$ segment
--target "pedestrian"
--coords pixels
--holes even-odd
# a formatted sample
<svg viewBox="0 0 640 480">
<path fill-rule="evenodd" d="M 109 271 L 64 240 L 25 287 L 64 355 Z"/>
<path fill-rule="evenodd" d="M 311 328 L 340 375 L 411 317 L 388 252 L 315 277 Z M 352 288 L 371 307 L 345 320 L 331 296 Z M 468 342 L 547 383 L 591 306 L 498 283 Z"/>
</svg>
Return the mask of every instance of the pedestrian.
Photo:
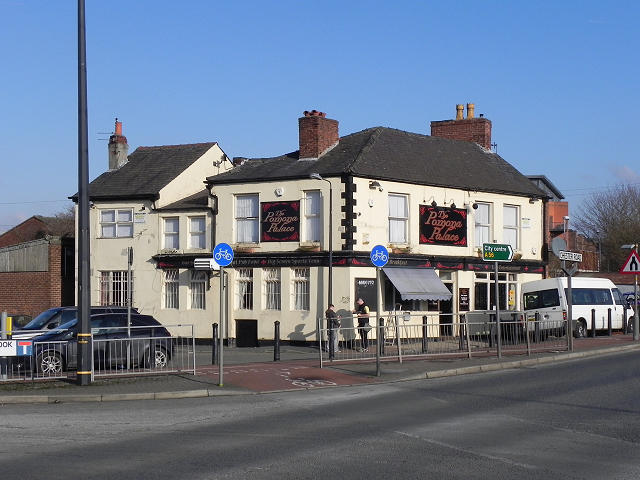
<svg viewBox="0 0 640 480">
<path fill-rule="evenodd" d="M 368 352 L 368 332 L 371 328 L 369 324 L 369 314 L 370 310 L 362 298 L 358 298 L 357 302 L 357 306 L 353 313 L 357 314 L 358 320 L 358 330 L 362 340 L 362 348 L 359 350 L 362 352 Z"/>
<path fill-rule="evenodd" d="M 327 328 L 329 340 L 328 341 L 326 350 L 329 351 L 329 342 L 333 336 L 333 352 L 340 352 L 339 347 L 338 330 L 341 326 L 340 320 L 340 316 L 335 312 L 333 304 L 329 304 L 327 309 L 325 313 L 327 321 Z"/>
</svg>

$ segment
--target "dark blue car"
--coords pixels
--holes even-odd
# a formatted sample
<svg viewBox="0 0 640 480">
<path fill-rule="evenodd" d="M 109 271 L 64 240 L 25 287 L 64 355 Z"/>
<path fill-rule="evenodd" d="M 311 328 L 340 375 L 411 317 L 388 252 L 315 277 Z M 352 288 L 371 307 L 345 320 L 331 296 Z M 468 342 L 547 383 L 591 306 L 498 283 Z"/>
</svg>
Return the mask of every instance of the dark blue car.
<svg viewBox="0 0 640 480">
<path fill-rule="evenodd" d="M 157 368 L 165 368 L 174 353 L 174 343 L 168 330 L 150 315 L 131 314 L 129 325 L 127 314 L 121 313 L 92 315 L 91 322 L 94 367 L 98 369 L 115 368 L 126 368 L 128 361 L 130 367 Z M 74 319 L 45 334 L 32 338 L 36 371 L 41 374 L 50 375 L 77 368 L 77 320 Z"/>
</svg>

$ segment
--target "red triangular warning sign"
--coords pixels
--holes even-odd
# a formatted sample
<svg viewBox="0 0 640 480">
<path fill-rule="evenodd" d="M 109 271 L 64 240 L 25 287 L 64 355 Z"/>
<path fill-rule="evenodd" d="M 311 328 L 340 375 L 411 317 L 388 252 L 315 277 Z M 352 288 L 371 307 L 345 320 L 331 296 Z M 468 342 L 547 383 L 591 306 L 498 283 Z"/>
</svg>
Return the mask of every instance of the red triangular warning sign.
<svg viewBox="0 0 640 480">
<path fill-rule="evenodd" d="M 632 250 L 630 254 L 624 264 L 619 273 L 624 274 L 640 274 L 640 257 L 636 251 Z"/>
</svg>

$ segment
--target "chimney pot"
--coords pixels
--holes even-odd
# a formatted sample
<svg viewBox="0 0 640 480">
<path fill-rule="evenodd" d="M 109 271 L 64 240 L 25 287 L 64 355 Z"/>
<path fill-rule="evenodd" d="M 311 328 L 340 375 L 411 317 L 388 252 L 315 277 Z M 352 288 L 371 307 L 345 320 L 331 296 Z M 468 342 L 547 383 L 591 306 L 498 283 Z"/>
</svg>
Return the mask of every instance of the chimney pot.
<svg viewBox="0 0 640 480">
<path fill-rule="evenodd" d="M 455 119 L 456 121 L 461 120 L 464 118 L 463 114 L 464 106 L 465 105 L 459 104 L 457 105 L 456 106 L 456 117 Z"/>
<path fill-rule="evenodd" d="M 474 109 L 475 107 L 473 103 L 467 103 L 467 117 L 468 119 L 472 119 L 475 118 L 474 115 Z"/>
<path fill-rule="evenodd" d="M 122 123 L 118 121 L 118 120 L 116 117 L 115 124 L 115 134 L 118 135 L 122 135 Z"/>
</svg>

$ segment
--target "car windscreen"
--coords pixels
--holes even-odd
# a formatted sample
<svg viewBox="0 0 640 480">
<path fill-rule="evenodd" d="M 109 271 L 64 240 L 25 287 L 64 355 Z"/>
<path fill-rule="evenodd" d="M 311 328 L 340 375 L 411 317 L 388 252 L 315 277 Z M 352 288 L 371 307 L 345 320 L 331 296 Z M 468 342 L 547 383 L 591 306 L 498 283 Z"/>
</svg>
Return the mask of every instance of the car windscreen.
<svg viewBox="0 0 640 480">
<path fill-rule="evenodd" d="M 49 319 L 58 313 L 62 309 L 49 309 L 42 313 L 37 316 L 21 329 L 26 330 L 42 330 Z"/>
</svg>

